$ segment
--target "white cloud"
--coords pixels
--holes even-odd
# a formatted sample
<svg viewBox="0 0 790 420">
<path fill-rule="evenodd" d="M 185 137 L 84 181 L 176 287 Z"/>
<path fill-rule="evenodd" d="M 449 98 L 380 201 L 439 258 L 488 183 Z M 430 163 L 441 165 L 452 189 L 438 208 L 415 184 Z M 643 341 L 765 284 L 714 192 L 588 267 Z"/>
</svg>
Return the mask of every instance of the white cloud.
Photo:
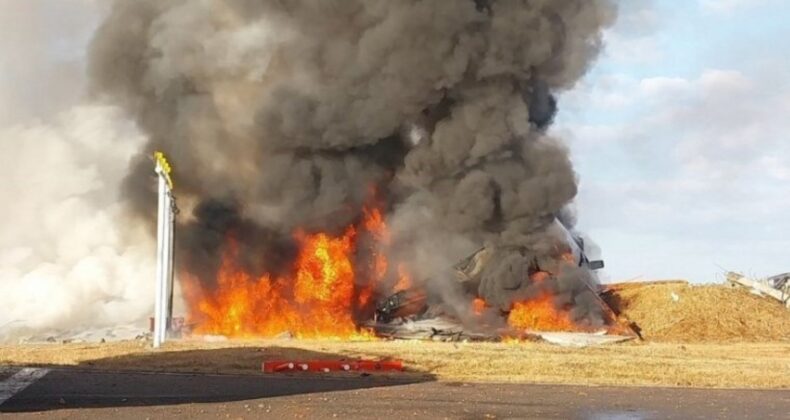
<svg viewBox="0 0 790 420">
<path fill-rule="evenodd" d="M 618 3 L 618 15 L 615 30 L 620 33 L 631 37 L 649 35 L 657 31 L 660 27 L 662 23 L 662 17 L 659 13 L 653 0 L 631 0 Z"/>
<path fill-rule="evenodd" d="M 656 63 L 664 56 L 656 38 L 648 35 L 636 37 L 626 36 L 616 31 L 606 32 L 604 38 L 606 45 L 604 52 L 605 57 L 619 63 L 635 63 L 639 64 Z"/>
<path fill-rule="evenodd" d="M 639 83 L 638 93 L 645 99 L 650 100 L 660 100 L 686 93 L 693 89 L 692 82 L 683 78 L 673 77 L 653 77 L 642 79 Z"/>
<path fill-rule="evenodd" d="M 602 247 L 613 276 L 621 279 L 640 275 L 659 277 L 684 275 L 699 280 L 712 280 L 717 269 L 714 263 L 732 263 L 729 268 L 744 268 L 764 274 L 787 269 L 775 244 L 784 241 L 790 245 L 783 232 L 790 231 L 790 200 L 785 193 L 790 176 L 790 119 L 790 76 L 786 75 L 783 83 L 776 78 L 733 70 L 709 69 L 694 78 L 654 77 L 637 80 L 624 76 L 598 78 L 586 81 L 577 91 L 563 97 L 558 129 L 571 135 L 572 149 L 581 171 L 580 220 Z M 617 241 L 642 242 L 646 240 L 651 251 L 663 256 L 650 263 L 640 263 L 632 250 Z M 661 259 L 680 252 L 692 252 L 695 258 L 678 257 L 684 266 L 662 267 Z M 601 108 L 601 99 L 619 95 L 628 99 L 622 107 Z M 576 115 L 586 115 L 585 122 L 573 121 Z"/>
<path fill-rule="evenodd" d="M 700 5 L 703 10 L 716 13 L 730 14 L 743 9 L 756 7 L 768 4 L 776 3 L 778 1 L 772 0 L 700 0 Z"/>
<path fill-rule="evenodd" d="M 662 23 L 662 18 L 652 1 L 642 0 L 630 0 L 619 4 L 618 18 L 616 24 L 604 34 L 605 47 L 604 58 L 615 62 L 634 63 L 654 63 L 661 59 L 662 52 L 655 36 Z"/>
</svg>

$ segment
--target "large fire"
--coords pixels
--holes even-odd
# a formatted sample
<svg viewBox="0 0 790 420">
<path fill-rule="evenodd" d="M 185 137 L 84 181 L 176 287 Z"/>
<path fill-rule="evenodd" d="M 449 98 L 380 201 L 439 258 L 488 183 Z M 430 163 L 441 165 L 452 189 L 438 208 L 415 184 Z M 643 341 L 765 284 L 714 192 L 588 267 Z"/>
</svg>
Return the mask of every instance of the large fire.
<svg viewBox="0 0 790 420">
<path fill-rule="evenodd" d="M 541 288 L 538 295 L 528 300 L 514 303 L 507 320 L 509 326 L 519 330 L 542 331 L 577 331 L 581 328 L 571 319 L 567 311 L 557 307 L 554 302 L 554 296 L 547 290 Z M 531 275 L 532 281 L 538 286 L 551 275 L 545 272 L 538 272 Z"/>
<path fill-rule="evenodd" d="M 412 289 L 414 285 L 407 266 L 401 262 L 389 262 L 386 252 L 392 241 L 381 210 L 375 206 L 365 207 L 361 222 L 346 228 L 342 235 L 334 236 L 323 233 L 295 232 L 294 237 L 299 249 L 288 275 L 276 276 L 266 274 L 256 277 L 246 272 L 239 264 L 239 249 L 231 235 L 213 288 L 203 287 L 200 281 L 187 275 L 182 283 L 190 312 L 189 320 L 194 333 L 220 335 L 239 338 L 290 336 L 298 338 L 346 339 L 372 339 L 376 334 L 359 326 L 361 320 L 371 319 L 377 293 L 392 293 Z M 573 321 L 568 308 L 557 307 L 552 291 L 540 286 L 553 274 L 536 270 L 530 276 L 538 292 L 529 299 L 514 303 L 506 318 L 510 329 L 524 331 L 580 331 L 586 329 Z M 488 308 L 486 302 L 478 297 L 472 301 L 471 310 L 480 317 Z M 558 257 L 573 262 L 573 256 L 568 254 Z"/>
<path fill-rule="evenodd" d="M 200 334 L 214 334 L 232 337 L 270 337 L 286 334 L 299 338 L 322 338 L 353 339 L 372 338 L 373 333 L 357 327 L 356 316 L 369 308 L 375 287 L 383 281 L 387 273 L 389 263 L 384 253 L 377 248 L 389 242 L 389 235 L 379 208 L 365 209 L 364 220 L 356 227 L 350 225 L 340 237 L 333 237 L 324 233 L 310 234 L 298 232 L 294 235 L 300 248 L 291 275 L 280 277 L 265 275 L 256 278 L 247 273 L 237 265 L 238 248 L 232 245 L 223 257 L 223 262 L 218 274 L 216 287 L 211 290 L 204 289 L 197 280 L 187 277 L 184 287 L 190 310 L 190 322 L 194 324 L 193 332 Z M 370 267 L 366 270 L 356 270 L 354 266 L 358 243 L 358 237 L 361 231 L 371 236 L 376 246 L 370 253 Z M 399 284 L 409 274 L 401 270 Z M 359 273 L 367 273 L 368 279 L 358 279 Z"/>
<path fill-rule="evenodd" d="M 604 312 L 604 321 L 606 325 L 598 328 L 594 328 L 588 325 L 583 325 L 574 321 L 571 316 L 570 307 L 558 306 L 555 301 L 557 297 L 547 288 L 542 286 L 553 274 L 544 271 L 535 271 L 530 277 L 538 293 L 529 299 L 513 303 L 507 318 L 507 323 L 511 328 L 521 331 L 550 332 L 590 332 L 603 328 L 609 333 L 629 335 L 632 331 L 625 321 L 621 320 L 601 301 L 601 307 Z M 572 262 L 572 255 L 565 254 L 559 257 L 567 262 Z"/>
<path fill-rule="evenodd" d="M 543 285 L 553 274 L 545 271 L 536 271 L 529 275 L 538 294 L 527 300 L 514 303 L 508 316 L 507 321 L 509 326 L 519 330 L 542 331 L 578 331 L 584 329 L 572 320 L 568 308 L 558 308 L 555 302 L 555 296 Z M 571 265 L 575 264 L 573 253 L 563 252 L 557 258 Z"/>
</svg>

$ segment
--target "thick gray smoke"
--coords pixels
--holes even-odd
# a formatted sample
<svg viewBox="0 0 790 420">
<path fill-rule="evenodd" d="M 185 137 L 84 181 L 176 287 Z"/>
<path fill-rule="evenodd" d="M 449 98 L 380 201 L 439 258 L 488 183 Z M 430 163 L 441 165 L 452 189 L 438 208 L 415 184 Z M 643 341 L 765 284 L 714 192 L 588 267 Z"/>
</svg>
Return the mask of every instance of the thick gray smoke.
<svg viewBox="0 0 790 420">
<path fill-rule="evenodd" d="M 388 201 L 397 252 L 428 285 L 452 298 L 444 282 L 450 265 L 484 243 L 500 252 L 494 271 L 512 266 L 513 249 L 526 249 L 540 257 L 553 253 L 558 239 L 547 228 L 576 195 L 576 177 L 564 145 L 545 133 L 557 108 L 552 92 L 570 87 L 583 75 L 600 48 L 602 29 L 612 21 L 615 11 L 608 0 L 237 0 L 205 1 L 117 0 L 92 44 L 90 74 L 94 90 L 130 112 L 150 138 L 127 179 L 125 189 L 141 216 L 155 215 L 148 154 L 161 149 L 173 159 L 178 197 L 187 215 L 179 232 L 179 244 L 187 270 L 212 278 L 227 232 L 235 232 L 252 268 L 271 271 L 281 270 L 294 250 L 289 236 L 295 228 L 335 231 L 358 219 L 373 185 Z M 492 276 L 480 292 L 498 306 L 501 293 L 512 286 L 498 281 L 509 276 Z M 560 281 L 568 294 L 579 288 Z"/>
<path fill-rule="evenodd" d="M 22 339 L 43 339 L 49 336 L 71 338 L 75 333 L 104 337 L 108 327 L 117 336 L 137 333 L 152 310 L 155 243 L 142 227 L 129 222 L 119 191 L 130 160 L 145 143 L 145 139 L 120 109 L 84 102 L 84 59 L 85 47 L 101 17 L 102 2 L 91 0 L 26 0 L 0 2 L 0 198 L 0 219 L 4 221 L 0 234 L 0 342 Z"/>
<path fill-rule="evenodd" d="M 0 192 L 10 199 L 0 207 L 0 217 L 7 222 L 0 233 L 0 335 L 0 341 L 23 336 L 29 332 L 58 331 L 123 325 L 141 320 L 149 314 L 153 293 L 154 262 L 151 237 L 139 226 L 118 221 L 129 219 L 117 192 L 125 173 L 125 164 L 145 140 L 116 108 L 84 105 L 63 113 L 51 123 L 34 122 L 0 128 Z"/>
</svg>

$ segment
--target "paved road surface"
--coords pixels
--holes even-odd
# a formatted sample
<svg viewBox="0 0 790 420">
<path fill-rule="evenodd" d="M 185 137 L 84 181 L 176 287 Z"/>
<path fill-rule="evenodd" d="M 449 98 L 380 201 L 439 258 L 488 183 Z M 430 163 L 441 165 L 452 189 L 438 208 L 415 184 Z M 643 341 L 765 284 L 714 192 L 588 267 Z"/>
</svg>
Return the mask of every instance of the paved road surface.
<svg viewBox="0 0 790 420">
<path fill-rule="evenodd" d="M 362 419 L 447 418 L 467 419 L 548 418 L 611 419 L 621 420 L 658 418 L 699 419 L 725 418 L 790 419 L 790 391 L 696 390 L 680 389 L 587 387 L 508 384 L 472 384 L 439 382 L 407 383 L 371 377 L 335 378 L 266 376 L 239 376 L 95 372 L 71 370 L 25 371 L 23 376 L 17 369 L 0 376 L 0 394 L 13 377 L 22 378 L 10 387 L 25 385 L 0 405 L 0 417 L 33 418 L 141 419 L 150 418 L 244 418 L 358 418 Z"/>
</svg>

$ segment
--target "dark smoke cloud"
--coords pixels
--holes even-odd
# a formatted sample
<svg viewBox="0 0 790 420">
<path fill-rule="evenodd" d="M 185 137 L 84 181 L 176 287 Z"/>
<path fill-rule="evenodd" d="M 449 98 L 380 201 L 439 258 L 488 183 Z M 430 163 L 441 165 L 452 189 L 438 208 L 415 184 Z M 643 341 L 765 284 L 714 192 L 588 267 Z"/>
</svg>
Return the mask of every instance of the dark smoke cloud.
<svg viewBox="0 0 790 420">
<path fill-rule="evenodd" d="M 601 31 L 615 16 L 607 0 L 380 0 L 206 1 L 117 0 L 92 43 L 90 73 L 94 92 L 126 108 L 150 139 L 127 178 L 126 191 L 141 217 L 154 216 L 148 155 L 154 149 L 166 151 L 175 163 L 178 194 L 188 216 L 182 219 L 178 242 L 192 271 L 211 268 L 224 234 L 237 229 L 248 233 L 247 249 L 263 270 L 275 270 L 291 256 L 288 237 L 295 228 L 336 231 L 357 219 L 373 185 L 390 201 L 392 226 L 401 241 L 400 252 L 420 276 L 440 283 L 451 263 L 484 242 L 495 248 L 518 247 L 546 253 L 556 239 L 546 228 L 576 195 L 576 178 L 565 146 L 545 133 L 558 107 L 552 92 L 573 86 L 600 50 Z M 505 250 L 493 272 L 520 266 Z M 558 287 L 576 300 L 580 294 L 558 278 Z M 510 280 L 495 280 L 486 288 L 508 290 Z"/>
<path fill-rule="evenodd" d="M 552 296 L 555 306 L 568 310 L 572 319 L 578 323 L 593 327 L 605 326 L 606 317 L 599 299 L 589 286 L 595 284 L 595 280 L 589 270 L 563 261 L 556 258 L 547 258 L 546 255 L 532 249 L 528 251 L 524 248 L 507 248 L 495 253 L 493 259 L 482 273 L 479 291 L 489 305 L 502 311 L 508 311 L 514 303 L 537 297 L 547 292 Z M 539 270 L 545 270 L 556 274 L 542 281 L 534 281 L 529 275 Z"/>
</svg>

